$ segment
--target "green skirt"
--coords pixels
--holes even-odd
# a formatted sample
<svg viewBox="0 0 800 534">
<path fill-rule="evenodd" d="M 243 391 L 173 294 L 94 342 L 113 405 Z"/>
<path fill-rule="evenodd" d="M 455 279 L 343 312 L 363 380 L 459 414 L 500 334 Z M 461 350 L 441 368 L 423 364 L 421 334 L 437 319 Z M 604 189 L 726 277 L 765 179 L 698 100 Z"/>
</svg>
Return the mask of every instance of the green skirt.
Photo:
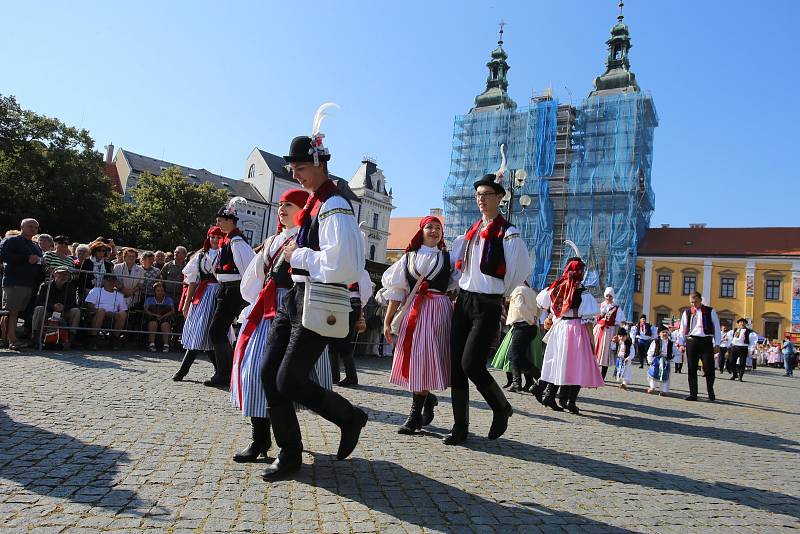
<svg viewBox="0 0 800 534">
<path fill-rule="evenodd" d="M 491 363 L 491 367 L 497 369 L 507 372 L 511 372 L 511 364 L 508 355 L 511 343 L 513 329 L 513 325 L 504 337 Z M 532 341 L 526 357 L 537 369 L 541 369 L 543 361 L 544 351 L 544 346 L 542 340 L 543 335 L 542 328 L 537 326 L 537 333 Z"/>
</svg>

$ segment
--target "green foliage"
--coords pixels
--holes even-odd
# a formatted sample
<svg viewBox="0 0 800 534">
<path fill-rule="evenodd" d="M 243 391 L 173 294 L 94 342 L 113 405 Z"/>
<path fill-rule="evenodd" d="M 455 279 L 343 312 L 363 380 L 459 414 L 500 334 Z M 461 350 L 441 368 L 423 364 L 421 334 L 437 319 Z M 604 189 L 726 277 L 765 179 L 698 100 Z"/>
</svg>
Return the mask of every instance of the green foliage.
<svg viewBox="0 0 800 534">
<path fill-rule="evenodd" d="M 118 217 L 114 227 L 118 243 L 135 245 L 140 248 L 169 250 L 179 245 L 197 249 L 202 243 L 207 229 L 214 221 L 217 210 L 227 201 L 228 195 L 225 190 L 215 188 L 212 184 L 206 183 L 198 185 L 189 183 L 183 175 L 178 167 L 171 167 L 158 176 L 146 172 L 139 176 L 138 183 L 131 193 L 134 203 L 123 207 L 124 213 Z"/>
<path fill-rule="evenodd" d="M 22 218 L 33 217 L 39 221 L 42 232 L 67 235 L 73 240 L 86 242 L 100 235 L 108 235 L 110 228 L 108 215 L 121 205 L 121 196 L 113 191 L 111 182 L 103 173 L 103 160 L 101 154 L 94 150 L 94 142 L 87 130 L 70 127 L 57 119 L 43 116 L 21 108 L 14 97 L 0 95 L 0 232 L 17 228 Z"/>
</svg>

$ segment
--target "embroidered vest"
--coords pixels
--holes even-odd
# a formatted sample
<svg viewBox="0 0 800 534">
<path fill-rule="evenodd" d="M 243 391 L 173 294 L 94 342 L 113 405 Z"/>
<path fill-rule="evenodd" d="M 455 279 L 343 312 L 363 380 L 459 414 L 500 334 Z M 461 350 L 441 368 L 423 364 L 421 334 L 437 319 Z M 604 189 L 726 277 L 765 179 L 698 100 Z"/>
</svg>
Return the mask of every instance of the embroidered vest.
<svg viewBox="0 0 800 534">
<path fill-rule="evenodd" d="M 652 332 L 652 325 L 646 322 L 643 328 L 641 325 L 641 323 L 637 323 L 637 337 L 640 335 L 645 335 L 650 336 Z"/>
<path fill-rule="evenodd" d="M 667 359 L 670 360 L 673 358 L 673 344 L 672 340 L 668 340 L 667 347 Z M 656 350 L 654 356 L 661 356 L 661 349 L 662 345 L 660 337 L 656 341 Z"/>
<path fill-rule="evenodd" d="M 500 236 L 491 236 L 486 240 L 484 245 L 480 263 L 480 269 L 483 274 L 497 278 L 503 279 L 506 272 L 506 265 L 503 245 L 506 232 L 512 225 L 506 221 L 503 221 L 502 228 L 502 232 Z"/>
<path fill-rule="evenodd" d="M 301 226 L 296 239 L 299 247 L 309 248 L 315 251 L 320 251 L 319 238 L 319 212 L 310 216 L 305 225 Z M 303 276 L 309 276 L 308 271 L 300 269 L 292 269 L 291 274 Z M 328 197 L 321 201 L 320 206 L 329 199 L 336 196 L 342 196 L 338 190 L 334 190 Z M 350 201 L 345 198 L 351 210 L 353 209 Z"/>
<path fill-rule="evenodd" d="M 240 235 L 236 235 L 223 245 L 220 247 L 219 260 L 215 269 L 215 272 L 219 274 L 241 274 L 235 263 L 232 246 L 233 242 L 237 240 L 245 241 Z"/>
<path fill-rule="evenodd" d="M 714 336 L 715 332 L 714 325 L 711 314 L 713 308 L 703 305 L 699 309 L 701 314 L 703 330 L 706 336 Z M 687 334 L 693 331 L 691 310 L 687 309 L 684 313 L 686 314 L 686 323 L 688 326 L 688 330 Z"/>
<path fill-rule="evenodd" d="M 450 275 L 452 271 L 449 251 L 441 251 L 441 259 L 442 267 L 434 277 L 428 280 L 428 284 L 429 288 L 439 291 L 443 293 L 446 292 L 449 284 Z M 410 289 L 416 285 L 417 280 L 413 275 L 411 271 L 412 267 L 411 262 L 407 262 L 406 277 Z M 428 273 L 417 273 L 425 277 Z"/>
<path fill-rule="evenodd" d="M 749 337 L 750 335 L 753 331 L 748 328 L 740 329 L 742 328 L 738 329 L 737 328 L 735 335 L 734 334 L 734 339 L 739 338 L 740 334 L 741 336 L 741 331 L 744 330 L 744 335 L 741 341 L 748 345 L 749 345 Z"/>
</svg>

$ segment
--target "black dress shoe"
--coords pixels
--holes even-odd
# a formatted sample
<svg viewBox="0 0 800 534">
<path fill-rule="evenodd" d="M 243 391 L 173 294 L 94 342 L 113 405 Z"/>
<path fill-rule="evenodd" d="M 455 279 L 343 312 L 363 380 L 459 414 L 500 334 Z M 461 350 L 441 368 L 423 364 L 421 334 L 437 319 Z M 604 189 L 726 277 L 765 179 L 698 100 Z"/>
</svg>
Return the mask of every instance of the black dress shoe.
<svg viewBox="0 0 800 534">
<path fill-rule="evenodd" d="M 454 426 L 450 432 L 443 439 L 443 443 L 447 445 L 457 445 L 462 443 L 466 441 L 468 436 L 468 428 L 461 428 Z"/>
<path fill-rule="evenodd" d="M 239 463 L 245 463 L 254 462 L 258 460 L 259 456 L 263 453 L 266 458 L 266 452 L 262 451 L 262 447 L 258 444 L 254 442 L 252 442 L 249 447 L 235 454 L 232 458 L 234 462 Z"/>
<path fill-rule="evenodd" d="M 179 371 L 173 375 L 172 380 L 178 382 L 182 381 L 185 376 L 184 374 Z"/>
<path fill-rule="evenodd" d="M 212 378 L 203 382 L 203 385 L 209 387 L 218 387 L 225 386 L 229 385 L 230 380 L 226 380 L 220 376 L 215 374 Z"/>
<path fill-rule="evenodd" d="M 714 394 L 712 394 L 708 396 L 708 401 L 711 402 L 715 402 L 716 400 L 716 398 Z"/>
<path fill-rule="evenodd" d="M 262 475 L 262 479 L 268 482 L 283 480 L 296 473 L 302 468 L 302 461 L 291 461 L 281 460 L 280 455 L 266 468 Z"/>
<path fill-rule="evenodd" d="M 492 423 L 487 437 L 491 440 L 497 439 L 504 434 L 507 429 L 509 419 L 513 413 L 512 406 L 508 402 L 505 407 L 498 412 L 494 412 Z"/>
<path fill-rule="evenodd" d="M 358 383 L 357 379 L 352 379 L 354 378 L 347 377 L 339 382 L 338 385 L 341 387 L 357 386 L 359 384 Z"/>
<path fill-rule="evenodd" d="M 354 408 L 354 414 L 350 422 L 341 427 L 341 433 L 340 442 L 337 454 L 337 460 L 345 460 L 354 450 L 358 442 L 361 431 L 365 426 L 369 417 L 364 411 L 359 408 Z"/>
<path fill-rule="evenodd" d="M 684 400 L 689 401 L 697 401 L 697 397 L 692 395 L 688 395 L 690 396 L 685 397 Z"/>
</svg>

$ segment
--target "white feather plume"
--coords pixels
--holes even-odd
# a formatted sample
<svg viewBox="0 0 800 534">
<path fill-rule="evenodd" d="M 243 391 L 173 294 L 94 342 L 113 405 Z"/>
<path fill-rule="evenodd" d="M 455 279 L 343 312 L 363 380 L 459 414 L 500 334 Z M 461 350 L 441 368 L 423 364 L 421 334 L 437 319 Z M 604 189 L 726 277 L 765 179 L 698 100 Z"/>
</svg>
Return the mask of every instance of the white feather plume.
<svg viewBox="0 0 800 534">
<path fill-rule="evenodd" d="M 317 110 L 313 121 L 311 137 L 315 137 L 319 133 L 322 121 L 327 115 L 326 111 L 331 108 L 342 109 L 335 103 L 329 102 L 321 105 Z"/>
<path fill-rule="evenodd" d="M 241 196 L 234 196 L 228 200 L 227 205 L 228 210 L 236 211 L 236 205 L 241 203 L 242 204 L 247 204 L 247 200 Z"/>
<path fill-rule="evenodd" d="M 501 183 L 504 175 L 507 169 L 507 165 L 505 153 L 505 144 L 500 144 L 501 163 L 499 169 L 495 172 L 496 178 L 496 183 Z"/>
<path fill-rule="evenodd" d="M 578 248 L 574 242 L 570 240 L 565 240 L 564 243 L 573 249 L 575 257 L 581 258 Z"/>
</svg>

